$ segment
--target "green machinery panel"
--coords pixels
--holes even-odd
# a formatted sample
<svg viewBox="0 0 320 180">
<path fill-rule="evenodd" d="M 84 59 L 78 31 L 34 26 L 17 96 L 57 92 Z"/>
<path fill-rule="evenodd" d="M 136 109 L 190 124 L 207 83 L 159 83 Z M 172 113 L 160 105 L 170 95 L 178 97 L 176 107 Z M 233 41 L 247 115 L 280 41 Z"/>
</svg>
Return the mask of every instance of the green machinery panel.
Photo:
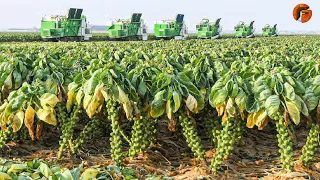
<svg viewBox="0 0 320 180">
<path fill-rule="evenodd" d="M 182 14 L 178 14 L 175 19 L 176 20 L 166 20 L 157 22 L 154 26 L 154 34 L 156 38 L 171 38 L 176 36 L 180 36 L 183 29 L 184 23 L 184 15 Z"/>
<path fill-rule="evenodd" d="M 277 24 L 276 24 L 272 27 L 268 24 L 263 28 L 262 29 L 264 38 L 265 37 L 278 36 L 277 29 Z"/>
<path fill-rule="evenodd" d="M 142 13 L 133 13 L 130 19 L 119 20 L 113 21 L 108 22 L 107 29 L 109 36 L 112 39 L 142 39 L 143 34 L 144 35 L 147 36 L 146 28 L 141 17 L 142 17 Z"/>
<path fill-rule="evenodd" d="M 86 35 L 86 34 L 79 31 L 87 31 L 86 27 L 82 27 L 83 23 L 81 22 L 86 21 L 86 17 L 82 15 L 83 9 L 70 8 L 66 16 L 61 16 L 57 15 L 55 16 L 43 17 L 41 23 L 41 28 L 40 33 L 43 39 L 58 39 L 66 37 L 80 37 Z M 87 26 L 87 24 L 84 25 Z"/>
<path fill-rule="evenodd" d="M 214 23 L 210 22 L 208 21 L 210 20 L 203 18 L 200 23 L 196 26 L 197 32 L 197 37 L 203 39 L 207 39 L 209 38 L 214 39 L 221 38 L 220 32 L 221 32 L 220 22 L 221 18 L 218 18 Z"/>
<path fill-rule="evenodd" d="M 255 37 L 253 33 L 254 31 L 253 25 L 254 21 L 250 21 L 252 22 L 248 25 L 247 26 L 244 22 L 240 21 L 240 23 L 236 26 L 235 26 L 234 30 L 235 28 L 235 37 L 238 38 L 251 38 Z"/>
</svg>

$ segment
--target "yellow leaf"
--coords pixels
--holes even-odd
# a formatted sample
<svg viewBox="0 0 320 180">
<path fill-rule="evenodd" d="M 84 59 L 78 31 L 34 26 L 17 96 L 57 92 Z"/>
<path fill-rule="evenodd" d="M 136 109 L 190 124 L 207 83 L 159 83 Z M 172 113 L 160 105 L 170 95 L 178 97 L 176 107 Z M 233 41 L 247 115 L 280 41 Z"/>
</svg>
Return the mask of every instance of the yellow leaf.
<svg viewBox="0 0 320 180">
<path fill-rule="evenodd" d="M 110 99 L 111 96 L 103 89 L 102 88 L 101 92 L 106 102 L 108 99 Z"/>
<path fill-rule="evenodd" d="M 234 100 L 231 98 L 229 98 L 226 105 L 226 110 L 231 117 L 235 117 L 236 113 L 236 109 L 234 105 Z"/>
<path fill-rule="evenodd" d="M 51 112 L 52 111 L 45 109 L 47 110 L 43 109 L 39 109 L 36 113 L 37 117 L 41 120 L 44 121 L 46 118 Z"/>
<path fill-rule="evenodd" d="M 55 109 L 39 109 L 36 113 L 38 118 L 43 121 L 51 125 L 57 126 L 55 125 L 57 125 L 56 114 L 54 110 Z"/>
<path fill-rule="evenodd" d="M 216 107 L 217 113 L 218 111 L 218 116 L 224 115 L 223 114 L 225 109 L 225 105 L 223 104 L 221 105 Z"/>
<path fill-rule="evenodd" d="M 120 86 L 118 86 L 119 95 L 118 99 L 120 103 L 130 102 L 130 101 L 127 94 L 122 90 Z"/>
<path fill-rule="evenodd" d="M 88 108 L 89 104 L 90 104 L 93 97 L 93 96 L 86 94 L 84 97 L 83 104 L 83 108 L 86 109 Z"/>
<path fill-rule="evenodd" d="M 27 128 L 28 128 L 29 134 L 32 140 L 34 140 L 35 139 L 34 134 L 34 125 L 33 127 L 34 120 L 35 110 L 31 107 L 33 106 L 28 106 L 28 107 L 25 112 L 25 116 L 24 123 Z"/>
<path fill-rule="evenodd" d="M 99 103 L 97 99 L 95 98 L 93 98 L 93 99 L 86 110 L 86 112 L 90 119 L 91 118 L 92 118 L 96 111 L 99 105 Z"/>
<path fill-rule="evenodd" d="M 16 132 L 20 130 L 22 126 L 24 118 L 24 112 L 22 111 L 18 111 L 14 117 L 13 120 L 12 124 L 13 128 L 13 132 Z"/>
<path fill-rule="evenodd" d="M 75 89 L 72 89 L 68 91 L 67 98 L 68 96 L 66 106 L 68 112 L 70 112 L 73 104 L 74 104 L 75 100 L 76 100 L 75 97 Z"/>
<path fill-rule="evenodd" d="M 8 102 L 6 100 L 0 107 L 0 112 L 3 112 L 6 108 L 8 104 Z"/>
<path fill-rule="evenodd" d="M 56 114 L 55 113 L 51 113 L 46 117 L 45 122 L 51 125 L 56 126 L 57 124 Z"/>
<path fill-rule="evenodd" d="M 166 104 L 166 110 L 167 116 L 169 120 L 172 120 L 172 113 L 171 104 L 171 100 L 168 100 Z"/>
<path fill-rule="evenodd" d="M 42 107 L 44 108 L 48 105 L 52 108 L 56 107 L 55 106 L 59 101 L 58 97 L 54 94 L 48 93 L 43 94 L 40 98 L 40 102 Z"/>
<path fill-rule="evenodd" d="M 93 168 L 88 168 L 90 169 L 86 169 L 81 176 L 80 180 L 89 180 L 95 178 L 99 172 L 98 170 Z"/>
<path fill-rule="evenodd" d="M 9 170 L 7 172 L 9 175 L 13 173 L 18 173 L 22 172 L 27 168 L 26 165 L 27 164 L 14 164 L 12 165 L 11 165 Z"/>
<path fill-rule="evenodd" d="M 1 172 L 0 173 L 0 180 L 12 180 L 12 179 L 8 174 Z"/>
<path fill-rule="evenodd" d="M 101 84 L 97 86 L 95 90 L 95 98 L 100 102 L 98 103 L 102 103 L 104 101 L 104 97 L 102 93 L 103 88 L 103 84 Z"/>
<path fill-rule="evenodd" d="M 296 105 L 297 104 L 291 103 L 293 102 L 286 101 L 287 110 L 288 110 L 290 117 L 295 124 L 298 125 L 300 122 L 300 112 Z"/>
<path fill-rule="evenodd" d="M 255 122 L 253 118 L 253 114 L 255 113 L 250 113 L 247 118 L 247 122 L 246 126 L 249 128 L 253 128 L 255 124 Z"/>
<path fill-rule="evenodd" d="M 227 112 L 224 112 L 224 114 L 222 118 L 223 123 L 224 122 L 227 122 L 228 120 L 228 116 Z"/>
<path fill-rule="evenodd" d="M 81 104 L 84 93 L 83 92 L 80 88 L 79 91 L 77 93 L 76 98 L 76 102 L 80 105 Z"/>
<path fill-rule="evenodd" d="M 129 120 L 133 115 L 133 109 L 130 102 L 125 102 L 127 103 L 123 103 L 123 107 L 126 114 L 126 116 Z"/>
<path fill-rule="evenodd" d="M 267 113 L 264 109 L 260 109 L 259 111 L 254 113 L 253 117 L 256 127 L 257 125 L 259 129 L 260 129 L 267 117 Z"/>
</svg>

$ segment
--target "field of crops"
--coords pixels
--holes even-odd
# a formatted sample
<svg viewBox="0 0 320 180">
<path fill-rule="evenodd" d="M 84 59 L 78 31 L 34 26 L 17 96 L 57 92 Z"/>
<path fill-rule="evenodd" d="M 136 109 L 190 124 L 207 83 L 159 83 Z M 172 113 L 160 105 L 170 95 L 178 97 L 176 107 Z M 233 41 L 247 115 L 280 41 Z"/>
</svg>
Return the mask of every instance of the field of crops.
<svg viewBox="0 0 320 180">
<path fill-rule="evenodd" d="M 184 175 L 191 178 L 183 169 L 188 169 L 199 177 L 216 178 L 223 176 L 234 178 L 264 177 L 270 175 L 289 177 L 320 178 L 319 136 L 320 132 L 320 37 L 316 36 L 284 37 L 272 38 L 208 40 L 125 42 L 93 42 L 77 43 L 73 42 L 45 43 L 38 42 L 6 43 L 0 44 L 0 84 L 1 88 L 0 125 L 0 155 L 7 160 L 0 163 L 0 179 L 39 179 L 43 178 L 56 179 L 88 179 L 124 179 L 144 179 L 148 176 L 141 169 L 155 175 L 148 179 L 155 179 L 172 177 L 179 179 Z M 66 165 L 70 170 L 61 168 L 56 165 Z M 43 148 L 47 148 L 47 154 L 41 155 Z M 80 163 L 82 159 L 87 159 L 87 163 Z M 88 158 L 93 155 L 99 159 Z M 37 156 L 45 160 L 37 160 Z"/>
<path fill-rule="evenodd" d="M 0 32 L 0 42 L 41 42 L 42 40 L 40 35 L 39 32 Z M 91 38 L 90 41 L 95 41 L 93 42 L 100 41 L 109 41 L 108 33 L 93 33 Z M 189 34 L 188 37 L 189 40 L 193 39 L 197 39 L 197 35 L 195 34 Z M 225 38 L 233 38 L 234 35 L 232 34 L 223 34 L 222 37 Z M 155 38 L 154 34 L 149 34 L 148 36 L 148 40 L 155 40 Z M 261 35 L 257 35 L 258 38 Z"/>
</svg>

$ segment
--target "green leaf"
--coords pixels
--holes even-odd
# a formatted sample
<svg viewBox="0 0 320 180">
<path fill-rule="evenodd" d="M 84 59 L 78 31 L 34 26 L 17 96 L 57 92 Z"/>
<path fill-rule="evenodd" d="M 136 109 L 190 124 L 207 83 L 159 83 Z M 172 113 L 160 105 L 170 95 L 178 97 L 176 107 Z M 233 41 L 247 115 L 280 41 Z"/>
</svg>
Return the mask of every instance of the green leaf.
<svg viewBox="0 0 320 180">
<path fill-rule="evenodd" d="M 300 112 L 296 105 L 292 102 L 288 101 L 286 101 L 287 110 L 288 110 L 290 117 L 295 124 L 298 125 L 300 122 Z"/>
<path fill-rule="evenodd" d="M 309 116 L 309 111 L 307 106 L 304 101 L 299 97 L 301 96 L 296 95 L 296 101 L 294 102 L 299 103 L 300 103 L 300 109 L 301 113 L 305 116 Z"/>
<path fill-rule="evenodd" d="M 265 103 L 265 109 L 269 117 L 275 116 L 278 111 L 280 106 L 280 99 L 278 95 L 271 95 L 273 96 L 268 97 Z"/>
<path fill-rule="evenodd" d="M 13 74 L 14 88 L 16 89 L 20 87 L 22 83 L 22 77 L 20 73 L 16 70 L 15 71 L 14 69 Z"/>
<path fill-rule="evenodd" d="M 18 110 L 19 108 L 20 110 L 20 108 L 24 102 L 25 101 L 25 97 L 23 95 L 22 93 L 22 95 L 15 97 L 17 98 L 12 99 L 12 112 L 14 112 Z"/>
<path fill-rule="evenodd" d="M 273 94 L 272 93 L 269 89 L 266 89 L 262 91 L 259 95 L 259 101 L 264 101 L 269 97 Z"/>
<path fill-rule="evenodd" d="M 145 82 L 144 79 L 142 79 L 139 84 L 138 89 L 138 93 L 142 96 L 144 96 L 145 95 L 147 91 L 147 87 Z"/>
<path fill-rule="evenodd" d="M 317 106 L 319 101 L 319 99 L 316 95 L 316 94 L 312 92 L 313 91 L 308 89 L 303 96 L 303 99 L 305 103 L 306 104 L 309 111 L 310 111 L 314 110 Z"/>
<path fill-rule="evenodd" d="M 151 105 L 150 115 L 154 118 L 157 118 L 164 114 L 166 107 L 164 101 L 160 101 L 162 102 L 156 106 L 155 105 Z"/>
<path fill-rule="evenodd" d="M 215 108 L 216 107 L 220 105 L 225 102 L 228 95 L 228 93 L 225 89 L 221 89 L 219 90 L 213 94 L 212 93 L 211 91 L 210 95 L 209 102 L 211 106 Z"/>
<path fill-rule="evenodd" d="M 52 171 L 51 170 L 48 166 L 48 165 L 44 163 L 40 163 L 39 169 L 43 176 L 47 178 L 52 175 Z"/>
<path fill-rule="evenodd" d="M 181 99 L 179 94 L 175 91 L 173 91 L 173 102 L 172 100 L 173 106 L 170 108 L 172 108 L 172 112 L 174 113 L 177 112 L 180 107 L 181 103 Z"/>
<path fill-rule="evenodd" d="M 257 102 L 254 98 L 254 95 L 250 95 L 247 100 L 246 103 L 246 108 L 245 108 L 248 113 L 251 113 L 259 111 L 260 107 L 258 101 Z"/>
<path fill-rule="evenodd" d="M 295 94 L 294 89 L 289 83 L 285 82 L 284 85 L 285 96 L 292 101 L 296 100 L 295 99 Z"/>
<path fill-rule="evenodd" d="M 81 169 L 83 168 L 77 167 L 79 168 L 75 168 L 71 170 L 71 175 L 72 173 L 73 180 L 78 179 L 79 179 L 81 173 Z"/>
</svg>

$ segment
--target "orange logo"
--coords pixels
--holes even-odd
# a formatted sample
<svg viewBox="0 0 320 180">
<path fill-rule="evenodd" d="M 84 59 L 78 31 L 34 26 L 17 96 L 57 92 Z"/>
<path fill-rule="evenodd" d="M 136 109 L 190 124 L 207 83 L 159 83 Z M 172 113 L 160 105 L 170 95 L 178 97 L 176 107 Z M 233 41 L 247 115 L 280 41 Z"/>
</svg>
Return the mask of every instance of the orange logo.
<svg viewBox="0 0 320 180">
<path fill-rule="evenodd" d="M 301 22 L 301 23 L 305 23 L 309 21 L 311 19 L 312 15 L 312 10 L 310 10 L 310 7 L 306 4 L 298 4 L 298 6 L 297 4 L 293 10 L 293 16 L 295 20 Z"/>
</svg>

